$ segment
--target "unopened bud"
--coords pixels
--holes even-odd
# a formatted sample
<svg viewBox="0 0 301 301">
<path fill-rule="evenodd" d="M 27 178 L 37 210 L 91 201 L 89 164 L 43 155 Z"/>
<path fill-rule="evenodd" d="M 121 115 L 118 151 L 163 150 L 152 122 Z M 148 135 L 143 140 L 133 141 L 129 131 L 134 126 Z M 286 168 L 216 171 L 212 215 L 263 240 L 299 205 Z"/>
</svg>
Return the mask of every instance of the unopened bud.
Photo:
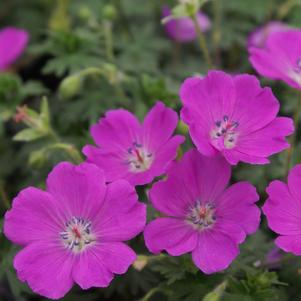
<svg viewBox="0 0 301 301">
<path fill-rule="evenodd" d="M 102 12 L 104 18 L 108 20 L 113 20 L 115 19 L 117 15 L 117 11 L 115 7 L 116 6 L 114 6 L 110 4 L 106 5 L 105 5 Z"/>
<path fill-rule="evenodd" d="M 80 75 L 76 74 L 75 75 L 71 75 L 65 78 L 61 83 L 59 88 L 59 92 L 62 97 L 66 99 L 71 98 L 77 95 L 80 90 L 82 86 L 82 79 Z"/>
<path fill-rule="evenodd" d="M 92 12 L 88 6 L 84 5 L 83 5 L 79 8 L 78 15 L 83 21 L 88 21 L 92 16 Z"/>
</svg>

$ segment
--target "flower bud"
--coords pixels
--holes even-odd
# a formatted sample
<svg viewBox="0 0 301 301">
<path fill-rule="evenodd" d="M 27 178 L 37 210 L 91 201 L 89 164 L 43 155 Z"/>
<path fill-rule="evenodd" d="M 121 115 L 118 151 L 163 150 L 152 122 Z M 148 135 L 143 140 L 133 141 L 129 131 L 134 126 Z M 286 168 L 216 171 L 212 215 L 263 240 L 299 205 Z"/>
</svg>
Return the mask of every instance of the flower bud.
<svg viewBox="0 0 301 301">
<path fill-rule="evenodd" d="M 105 5 L 102 12 L 104 18 L 108 20 L 113 20 L 115 19 L 117 15 L 117 11 L 115 7 L 116 6 L 114 6 L 110 4 L 106 5 Z"/>
<path fill-rule="evenodd" d="M 80 90 L 82 86 L 82 79 L 80 75 L 76 74 L 75 75 L 71 75 L 65 78 L 61 83 L 59 89 L 59 93 L 62 97 L 66 99 L 71 98 L 77 95 Z"/>
<path fill-rule="evenodd" d="M 88 6 L 84 5 L 82 5 L 79 9 L 78 14 L 79 18 L 80 18 L 84 21 L 88 21 L 92 16 L 92 12 Z"/>
</svg>

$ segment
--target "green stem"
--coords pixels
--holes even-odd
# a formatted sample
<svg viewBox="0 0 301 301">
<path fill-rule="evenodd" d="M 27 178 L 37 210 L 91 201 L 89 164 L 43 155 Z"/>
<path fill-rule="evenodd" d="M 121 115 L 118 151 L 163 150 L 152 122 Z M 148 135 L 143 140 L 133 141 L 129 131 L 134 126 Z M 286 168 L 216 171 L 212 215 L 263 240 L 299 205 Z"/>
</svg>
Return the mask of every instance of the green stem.
<svg viewBox="0 0 301 301">
<path fill-rule="evenodd" d="M 116 92 L 117 97 L 119 97 L 124 100 L 127 100 L 127 98 L 123 89 L 119 82 L 117 82 L 114 84 L 115 90 L 115 94 Z M 126 102 L 125 104 L 127 104 Z"/>
<path fill-rule="evenodd" d="M 301 93 L 298 99 L 296 106 L 294 111 L 293 118 L 295 130 L 294 134 L 291 136 L 290 141 L 290 147 L 287 151 L 286 161 L 285 168 L 285 176 L 287 176 L 289 171 L 291 167 L 292 162 L 292 158 L 295 147 L 297 132 L 298 128 L 298 124 L 300 116 L 301 110 Z"/>
<path fill-rule="evenodd" d="M 80 72 L 80 76 L 96 75 L 102 75 L 104 74 L 102 70 L 100 68 L 94 67 L 90 67 L 85 69 L 81 71 Z"/>
<path fill-rule="evenodd" d="M 191 16 L 191 18 L 194 23 L 195 27 L 199 42 L 200 47 L 203 53 L 203 55 L 209 69 L 212 69 L 213 67 L 212 62 L 208 49 L 205 38 L 200 25 L 197 18 L 197 15 L 195 15 Z"/>
<path fill-rule="evenodd" d="M 8 209 L 11 207 L 10 201 L 4 188 L 4 186 L 1 182 L 0 185 L 0 195 L 3 201 L 4 206 L 7 210 Z"/>
<path fill-rule="evenodd" d="M 108 61 L 113 62 L 115 58 L 114 56 L 113 43 L 112 26 L 112 22 L 108 21 L 105 21 L 104 24 L 105 45 L 106 47 L 106 54 Z"/>
<path fill-rule="evenodd" d="M 113 44 L 113 37 L 112 26 L 113 26 L 112 22 L 108 21 L 106 21 L 104 25 L 105 29 L 105 40 L 106 48 L 107 60 L 112 63 L 116 62 L 115 61 L 114 49 Z M 116 96 L 126 100 L 126 96 L 119 82 L 115 82 L 113 85 L 115 89 Z"/>
<path fill-rule="evenodd" d="M 215 61 L 218 66 L 220 63 L 220 43 L 222 34 L 221 31 L 221 17 L 222 19 L 221 12 L 222 12 L 221 7 L 221 0 L 214 0 L 213 3 L 214 22 L 212 38 L 213 43 L 215 51 Z"/>
<path fill-rule="evenodd" d="M 283 3 L 283 4 L 279 6 L 279 8 L 277 12 L 277 18 L 281 20 L 281 19 L 285 18 L 290 11 L 294 6 L 296 3 L 296 1 L 294 0 L 288 0 Z"/>
<path fill-rule="evenodd" d="M 175 41 L 174 44 L 172 56 L 172 65 L 175 70 L 178 68 L 180 60 L 181 54 L 181 44 L 177 41 Z"/>
<path fill-rule="evenodd" d="M 155 293 L 160 292 L 164 292 L 164 290 L 163 289 L 159 287 L 154 287 L 156 288 L 152 288 L 142 299 L 139 300 L 142 301 L 148 301 Z"/>
</svg>

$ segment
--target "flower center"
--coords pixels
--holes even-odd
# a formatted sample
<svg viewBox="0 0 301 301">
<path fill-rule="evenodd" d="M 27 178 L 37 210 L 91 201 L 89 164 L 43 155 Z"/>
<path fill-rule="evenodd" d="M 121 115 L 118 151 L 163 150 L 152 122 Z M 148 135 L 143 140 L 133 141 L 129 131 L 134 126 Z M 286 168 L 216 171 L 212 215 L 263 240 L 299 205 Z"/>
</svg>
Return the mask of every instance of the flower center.
<svg viewBox="0 0 301 301">
<path fill-rule="evenodd" d="M 209 228 L 214 224 L 216 220 L 215 213 L 215 209 L 213 205 L 211 204 L 202 204 L 198 201 L 197 201 L 195 206 L 189 209 L 186 220 L 196 228 L 200 230 L 204 229 Z"/>
<path fill-rule="evenodd" d="M 132 146 L 128 148 L 128 157 L 126 163 L 129 164 L 131 171 L 136 172 L 141 172 L 147 170 L 150 166 L 153 160 L 153 154 L 147 151 L 143 146 L 143 145 L 136 142 L 133 142 Z"/>
<path fill-rule="evenodd" d="M 217 148 L 226 147 L 224 148 L 230 149 L 234 147 L 235 146 L 238 135 L 237 131 L 236 130 L 239 125 L 240 124 L 236 121 L 231 121 L 227 115 L 225 115 L 222 120 L 218 120 L 215 122 L 215 126 L 211 134 L 214 144 Z M 223 141 L 222 145 L 221 146 L 218 142 Z"/>
<path fill-rule="evenodd" d="M 65 231 L 61 232 L 60 231 L 60 236 L 63 241 L 64 245 L 69 249 L 76 253 L 83 251 L 90 244 L 95 241 L 95 237 L 91 232 L 91 222 L 79 217 L 72 217 L 71 221 L 66 222 L 65 227 L 66 225 Z"/>
</svg>

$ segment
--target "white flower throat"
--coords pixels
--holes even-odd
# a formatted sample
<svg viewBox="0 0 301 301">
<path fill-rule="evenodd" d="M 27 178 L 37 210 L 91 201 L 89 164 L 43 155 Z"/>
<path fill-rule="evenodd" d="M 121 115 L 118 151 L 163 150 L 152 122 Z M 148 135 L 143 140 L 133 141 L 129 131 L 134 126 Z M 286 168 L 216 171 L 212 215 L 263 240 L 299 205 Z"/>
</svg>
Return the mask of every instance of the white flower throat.
<svg viewBox="0 0 301 301">
<path fill-rule="evenodd" d="M 66 225 L 65 231 L 61 232 L 60 231 L 60 236 L 63 241 L 64 245 L 69 249 L 76 253 L 83 251 L 85 248 L 95 241 L 95 237 L 91 232 L 91 222 L 79 217 L 72 217 L 71 221 L 66 222 L 65 227 Z"/>
<path fill-rule="evenodd" d="M 135 142 L 133 142 L 132 146 L 128 148 L 127 152 L 128 154 L 126 162 L 130 167 L 131 172 L 141 172 L 147 170 L 151 165 L 153 161 L 153 154 L 149 152 L 146 148 L 144 148 L 142 144 Z"/>
<path fill-rule="evenodd" d="M 201 230 L 209 228 L 215 223 L 216 219 L 215 213 L 215 209 L 213 205 L 209 203 L 205 204 L 201 204 L 198 200 L 195 205 L 189 209 L 186 219 L 188 223 L 193 225 L 194 228 Z"/>
<path fill-rule="evenodd" d="M 237 139 L 238 135 L 237 129 L 239 125 L 240 124 L 236 121 L 231 121 L 227 115 L 225 115 L 222 120 L 219 120 L 215 122 L 215 127 L 212 131 L 211 136 L 214 139 L 218 139 L 223 138 L 225 148 L 229 149 L 233 148 L 236 144 Z"/>
</svg>

